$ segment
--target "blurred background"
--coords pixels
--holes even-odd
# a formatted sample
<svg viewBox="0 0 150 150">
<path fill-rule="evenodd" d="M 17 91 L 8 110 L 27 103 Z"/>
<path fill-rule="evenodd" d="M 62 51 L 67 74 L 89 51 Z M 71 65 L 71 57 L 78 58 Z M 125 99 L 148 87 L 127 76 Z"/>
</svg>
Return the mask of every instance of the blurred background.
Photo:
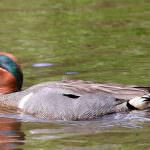
<svg viewBox="0 0 150 150">
<path fill-rule="evenodd" d="M 20 60 L 24 73 L 24 87 L 27 87 L 33 84 L 45 81 L 53 80 L 72 79 L 77 79 L 90 80 L 98 82 L 110 82 L 128 84 L 149 85 L 150 80 L 149 76 L 150 72 L 150 21 L 150 4 L 149 0 L 101 0 L 25 0 L 0 0 L 0 51 L 11 52 Z M 50 65 L 38 65 L 41 63 L 47 63 Z"/>
</svg>

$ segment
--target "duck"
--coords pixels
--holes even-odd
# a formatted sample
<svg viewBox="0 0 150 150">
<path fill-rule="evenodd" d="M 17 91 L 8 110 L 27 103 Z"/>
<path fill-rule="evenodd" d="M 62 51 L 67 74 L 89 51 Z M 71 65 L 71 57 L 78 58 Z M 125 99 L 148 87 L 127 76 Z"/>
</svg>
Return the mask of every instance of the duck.
<svg viewBox="0 0 150 150">
<path fill-rule="evenodd" d="M 47 82 L 37 84 L 30 87 L 22 91 L 23 79 L 23 73 L 21 68 L 16 57 L 9 53 L 0 52 L 0 110 L 12 110 L 18 113 L 23 114 L 28 114 L 38 118 L 49 120 L 71 120 L 75 121 L 80 120 L 91 120 L 96 119 L 102 116 L 114 113 L 125 112 L 129 112 L 135 110 L 144 110 L 150 108 L 150 88 L 148 87 L 131 86 L 118 84 L 106 83 L 95 83 L 90 81 L 76 80 L 67 80 Z"/>
</svg>

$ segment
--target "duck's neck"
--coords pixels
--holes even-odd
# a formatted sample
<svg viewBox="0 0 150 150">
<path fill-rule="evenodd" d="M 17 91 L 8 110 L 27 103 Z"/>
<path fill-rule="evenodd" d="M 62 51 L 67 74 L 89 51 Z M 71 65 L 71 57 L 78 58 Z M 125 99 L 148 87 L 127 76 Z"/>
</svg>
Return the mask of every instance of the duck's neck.
<svg viewBox="0 0 150 150">
<path fill-rule="evenodd" d="M 16 91 L 15 88 L 11 87 L 6 87 L 8 86 L 4 87 L 0 87 L 0 93 L 5 94 L 11 93 Z"/>
<path fill-rule="evenodd" d="M 4 94 L 0 94 L 0 107 L 13 108 L 17 108 L 19 103 L 21 99 L 25 94 L 24 92 L 14 92 L 16 93 Z"/>
<path fill-rule="evenodd" d="M 2 68 L 0 68 L 0 93 L 7 94 L 7 93 L 11 93 L 17 91 L 16 80 L 14 76 L 6 70 Z"/>
</svg>

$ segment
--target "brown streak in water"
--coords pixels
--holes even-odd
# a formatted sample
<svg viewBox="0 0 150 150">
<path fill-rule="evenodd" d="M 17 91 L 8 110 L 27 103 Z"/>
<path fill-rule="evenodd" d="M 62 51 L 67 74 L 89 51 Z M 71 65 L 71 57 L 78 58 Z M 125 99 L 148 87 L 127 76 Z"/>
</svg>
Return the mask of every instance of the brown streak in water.
<svg viewBox="0 0 150 150">
<path fill-rule="evenodd" d="M 21 123 L 15 119 L 13 118 L 0 118 L 0 149 L 3 150 L 8 150 L 13 149 L 19 146 L 16 145 L 20 145 L 24 144 L 25 135 L 24 134 L 21 130 Z"/>
</svg>

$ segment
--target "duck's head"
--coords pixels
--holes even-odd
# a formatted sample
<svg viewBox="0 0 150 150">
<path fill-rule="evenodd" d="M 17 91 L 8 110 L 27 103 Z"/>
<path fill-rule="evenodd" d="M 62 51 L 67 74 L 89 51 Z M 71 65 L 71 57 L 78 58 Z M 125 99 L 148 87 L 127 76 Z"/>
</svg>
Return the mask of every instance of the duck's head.
<svg viewBox="0 0 150 150">
<path fill-rule="evenodd" d="M 17 63 L 17 59 L 11 54 L 2 52 L 0 52 L 0 94 L 4 94 L 9 93 L 20 91 L 22 87 L 23 81 L 23 75 L 22 71 L 20 67 Z"/>
</svg>

